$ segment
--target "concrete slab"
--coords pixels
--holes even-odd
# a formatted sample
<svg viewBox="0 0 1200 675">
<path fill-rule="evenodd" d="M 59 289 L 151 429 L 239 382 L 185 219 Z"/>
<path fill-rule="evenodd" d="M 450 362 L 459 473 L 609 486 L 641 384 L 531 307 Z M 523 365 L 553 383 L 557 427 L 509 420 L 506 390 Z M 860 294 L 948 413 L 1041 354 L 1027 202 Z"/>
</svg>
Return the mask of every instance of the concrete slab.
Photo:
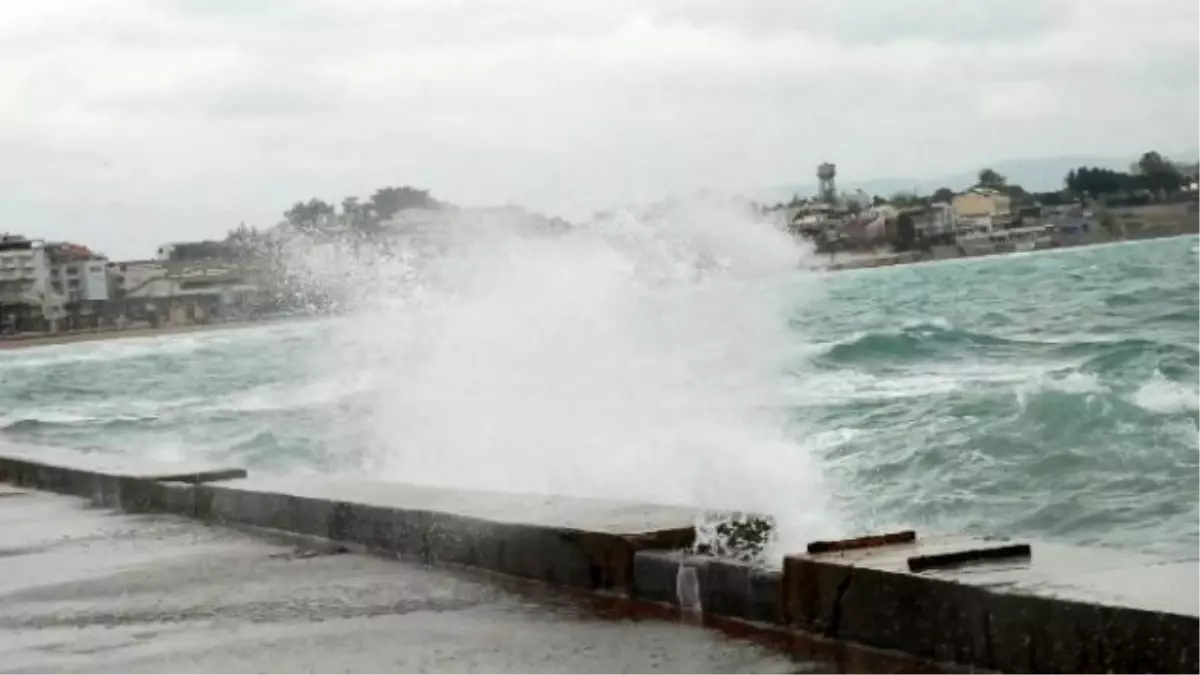
<svg viewBox="0 0 1200 675">
<path fill-rule="evenodd" d="M 1193 616 L 1200 616 L 1200 560 L 1172 561 L 1123 550 L 1086 548 L 1045 541 L 1033 541 L 1031 557 L 1004 561 L 979 562 L 946 569 L 933 569 L 922 572 L 921 576 L 984 587 L 998 591 L 1031 593 L 1068 599 Z M 1007 543 L 1002 539 L 984 539 L 962 536 L 923 536 L 913 541 L 871 549 L 862 549 L 808 556 L 812 559 L 899 573 L 908 573 L 907 561 L 910 557 L 939 555 L 955 551 Z"/>
<path fill-rule="evenodd" d="M 573 529 L 583 531 L 627 535 L 693 527 L 700 513 L 697 509 L 592 499 L 432 487 L 392 482 L 372 481 L 333 477 L 253 477 L 222 482 L 223 488 L 248 492 L 271 493 L 336 503 L 345 502 L 394 509 L 450 514 L 492 522 Z"/>
<path fill-rule="evenodd" d="M 911 673 L 911 662 L 878 660 L 867 663 L 831 656 L 798 661 L 786 654 L 712 630 L 635 615 L 606 615 L 580 596 L 563 595 L 547 587 L 496 584 L 496 579 L 353 554 L 315 555 L 226 529 L 167 515 L 127 515 L 85 506 L 81 499 L 15 490 L 24 494 L 0 500 L 0 662 L 2 672 L 833 672 L 846 668 Z"/>
<path fill-rule="evenodd" d="M 642 549 L 687 547 L 694 541 L 696 514 L 691 510 L 598 500 L 451 489 L 355 480 L 251 478 L 195 487 L 191 503 L 161 485 L 147 485 L 144 502 L 154 510 L 156 505 L 171 503 L 211 522 L 250 525 L 361 545 L 374 551 L 431 564 L 462 565 L 589 590 L 628 594 L 632 581 L 634 552 Z"/>
<path fill-rule="evenodd" d="M 881 537 L 816 545 L 817 553 L 785 557 L 782 573 L 739 561 L 678 553 L 693 542 L 699 513 L 689 509 L 586 499 L 459 490 L 325 477 L 228 479 L 210 483 L 204 470 L 137 466 L 49 453 L 4 456 L 0 450 L 0 480 L 87 497 L 91 502 L 141 514 L 168 513 L 263 533 L 288 533 L 302 541 L 344 542 L 356 548 L 420 563 L 472 567 L 594 592 L 609 598 L 704 609 L 705 620 L 730 618 L 759 625 L 769 623 L 839 642 L 905 653 L 924 660 L 1005 671 L 1136 672 L 1192 672 L 1198 670 L 1197 576 L 1197 560 L 1159 560 L 1141 555 L 1036 542 L 1019 556 L 964 563 L 962 551 L 1001 547 L 1004 541 L 955 537 Z M 102 571 L 115 560 L 134 566 L 169 555 L 139 546 L 127 551 L 118 542 L 141 540 L 125 519 L 123 531 L 109 531 L 104 511 L 66 520 L 36 493 L 18 489 L 0 492 L 0 563 L 41 554 L 57 547 L 47 532 L 68 539 L 105 542 L 106 556 L 80 563 L 83 570 Z M 53 564 L 0 579 L 0 594 L 54 582 Z M 918 558 L 942 560 L 938 567 L 913 573 Z M 201 537 L 187 550 L 204 552 L 213 543 Z M 186 521 L 147 519 L 140 524 L 172 522 L 183 528 Z M 21 504 L 20 511 L 4 511 L 5 504 Z M 327 545 L 318 550 L 327 553 L 344 549 Z"/>
<path fill-rule="evenodd" d="M 784 562 L 783 587 L 785 620 L 794 627 L 885 649 L 898 649 L 914 655 L 1005 671 L 1059 672 L 1196 672 L 1200 623 L 1197 617 L 1197 560 L 1166 561 L 1131 553 L 1033 542 L 1031 558 L 981 562 L 911 574 L 909 559 L 997 545 L 1000 541 L 957 537 L 918 537 L 914 542 L 820 554 L 788 556 Z"/>
</svg>

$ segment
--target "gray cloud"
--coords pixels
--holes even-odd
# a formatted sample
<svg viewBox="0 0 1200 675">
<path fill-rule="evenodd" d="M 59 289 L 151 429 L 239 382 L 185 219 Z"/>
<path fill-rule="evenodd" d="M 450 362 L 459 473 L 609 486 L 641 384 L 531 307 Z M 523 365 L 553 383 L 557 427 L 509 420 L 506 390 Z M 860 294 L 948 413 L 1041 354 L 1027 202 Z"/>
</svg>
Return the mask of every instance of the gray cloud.
<svg viewBox="0 0 1200 675">
<path fill-rule="evenodd" d="M 1192 0 L 811 1 L 621 0 L 556 2 L 463 0 L 153 0 L 82 3 L 75 0 L 8 0 L 0 8 L 0 161 L 0 228 L 87 240 L 115 255 L 144 255 L 161 241 L 218 234 L 242 221 L 269 226 L 290 201 L 315 195 L 331 200 L 386 184 L 413 183 L 459 203 L 519 202 L 572 216 L 621 201 L 712 187 L 738 189 L 808 179 L 817 161 L 836 160 L 846 177 L 942 174 L 1010 157 L 1067 154 L 1131 154 L 1152 147 L 1168 150 L 1197 146 L 1198 8 Z"/>
</svg>

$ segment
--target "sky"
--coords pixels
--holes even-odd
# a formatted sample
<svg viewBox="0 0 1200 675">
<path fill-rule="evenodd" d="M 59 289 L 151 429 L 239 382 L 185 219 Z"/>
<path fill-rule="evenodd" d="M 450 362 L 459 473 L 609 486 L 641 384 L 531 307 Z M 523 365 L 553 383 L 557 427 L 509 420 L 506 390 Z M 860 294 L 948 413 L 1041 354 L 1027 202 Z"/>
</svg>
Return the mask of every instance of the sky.
<svg viewBox="0 0 1200 675">
<path fill-rule="evenodd" d="M 811 181 L 818 162 L 836 161 L 840 178 L 938 176 L 1005 159 L 1073 154 L 1136 155 L 1147 149 L 1196 148 L 1200 118 L 1200 10 L 1193 0 L 544 0 L 3 0 L 0 4 L 0 222 L 0 231 L 78 241 L 117 258 L 148 257 L 160 243 L 220 236 L 240 223 L 269 228 L 292 202 L 316 196 L 334 202 L 387 185 L 415 185 L 462 206 L 517 204 L 574 219 L 611 205 L 711 189 L 734 191 Z"/>
</svg>

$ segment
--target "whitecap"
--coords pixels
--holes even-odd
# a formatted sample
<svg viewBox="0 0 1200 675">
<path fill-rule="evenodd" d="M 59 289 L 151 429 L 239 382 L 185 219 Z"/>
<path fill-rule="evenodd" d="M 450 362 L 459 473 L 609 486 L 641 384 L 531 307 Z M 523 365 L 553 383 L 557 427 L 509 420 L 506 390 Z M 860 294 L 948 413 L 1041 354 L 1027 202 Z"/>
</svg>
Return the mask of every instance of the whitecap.
<svg viewBox="0 0 1200 675">
<path fill-rule="evenodd" d="M 1161 372 L 1156 370 L 1152 376 L 1132 395 L 1132 402 L 1142 408 L 1154 413 L 1167 414 L 1200 409 L 1200 393 L 1196 389 L 1168 379 Z"/>
</svg>

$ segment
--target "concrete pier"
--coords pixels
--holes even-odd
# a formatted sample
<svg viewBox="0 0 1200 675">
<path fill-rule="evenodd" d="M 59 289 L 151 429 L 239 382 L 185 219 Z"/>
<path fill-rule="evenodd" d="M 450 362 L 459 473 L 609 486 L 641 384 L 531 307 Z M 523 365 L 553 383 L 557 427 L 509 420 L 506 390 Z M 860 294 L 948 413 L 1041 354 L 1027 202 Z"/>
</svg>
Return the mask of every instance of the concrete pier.
<svg viewBox="0 0 1200 675">
<path fill-rule="evenodd" d="M 400 563 L 475 568 L 564 587 L 641 607 L 687 608 L 720 625 L 736 624 L 794 637 L 806 643 L 873 657 L 852 661 L 867 670 L 888 670 L 907 657 L 906 670 L 941 667 L 1022 672 L 1196 672 L 1198 665 L 1197 579 L 1200 569 L 1195 559 L 1170 561 L 1103 549 L 1082 549 L 1043 542 L 1012 542 L 907 532 L 872 536 L 844 542 L 813 542 L 808 553 L 789 555 L 775 568 L 689 553 L 698 514 L 688 509 L 569 498 L 455 490 L 365 481 L 240 477 L 237 470 L 197 467 L 184 471 L 121 467 L 125 473 L 39 463 L 27 454 L 7 458 L 0 451 L 0 481 L 83 496 L 96 503 L 140 514 L 171 514 L 266 535 L 286 534 L 316 551 L 359 551 L 400 559 Z"/>
<path fill-rule="evenodd" d="M 502 580 L 351 553 L 336 554 L 292 546 L 170 515 L 129 515 L 88 507 L 82 499 L 0 487 L 0 672 L 797 672 L 831 672 L 839 668 L 835 662 L 797 661 L 785 653 L 713 631 L 647 617 L 605 616 L 585 599 L 538 586 L 505 584 Z"/>
<path fill-rule="evenodd" d="M 834 638 L 867 643 L 941 661 L 971 664 L 1007 672 L 1192 672 L 1198 670 L 1198 603 L 1200 568 L 1196 561 L 1166 561 L 1124 552 L 1037 542 L 1019 548 L 1006 541 L 930 536 L 903 543 L 846 551 L 785 557 L 782 579 L 782 619 L 788 626 Z M 968 561 L 914 573 L 914 562 L 950 553 L 1007 551 L 1015 555 L 964 557 Z"/>
<path fill-rule="evenodd" d="M 676 614 L 647 611 L 612 602 L 597 603 L 585 593 L 563 593 L 548 585 L 520 583 L 492 575 L 436 568 L 351 552 L 302 537 L 260 536 L 173 515 L 116 513 L 79 498 L 0 485 L 0 674 L 220 674 L 429 673 L 499 675 L 648 673 L 917 675 L 944 671 L 909 659 L 816 645 L 771 643 L 775 650 L 747 638 L 688 626 Z"/>
</svg>

